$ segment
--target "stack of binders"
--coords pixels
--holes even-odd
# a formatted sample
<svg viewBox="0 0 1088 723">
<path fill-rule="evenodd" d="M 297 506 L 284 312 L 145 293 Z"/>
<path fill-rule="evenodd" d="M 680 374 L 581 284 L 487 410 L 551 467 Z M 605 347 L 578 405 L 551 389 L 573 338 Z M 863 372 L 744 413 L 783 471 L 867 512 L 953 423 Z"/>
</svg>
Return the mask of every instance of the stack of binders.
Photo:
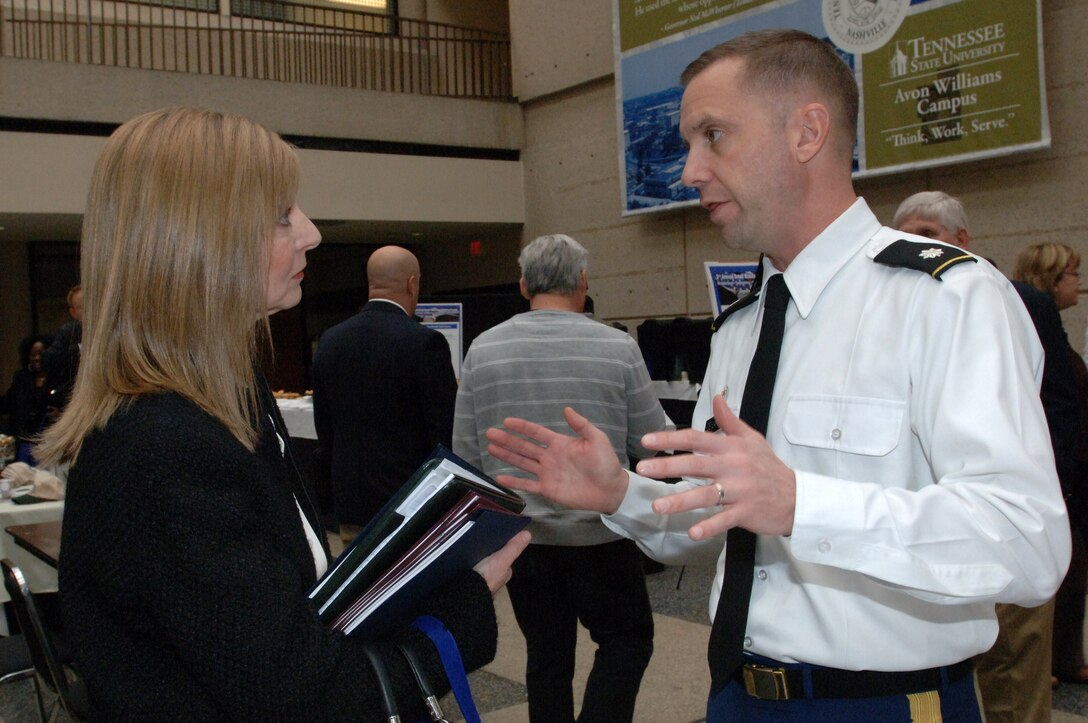
<svg viewBox="0 0 1088 723">
<path fill-rule="evenodd" d="M 393 626 L 411 621 L 415 606 L 437 588 L 497 550 L 528 524 L 530 518 L 520 515 L 525 503 L 517 496 L 439 444 L 430 457 L 343 552 L 308 595 L 318 605 L 319 617 L 331 628 L 348 634 L 357 631 L 369 637 L 379 635 Z"/>
</svg>

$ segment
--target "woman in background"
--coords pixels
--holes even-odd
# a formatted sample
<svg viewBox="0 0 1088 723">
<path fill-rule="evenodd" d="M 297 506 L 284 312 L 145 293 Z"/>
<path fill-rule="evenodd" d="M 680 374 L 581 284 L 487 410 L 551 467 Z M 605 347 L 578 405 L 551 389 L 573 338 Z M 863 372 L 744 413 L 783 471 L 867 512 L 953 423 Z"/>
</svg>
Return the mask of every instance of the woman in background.
<svg viewBox="0 0 1088 723">
<path fill-rule="evenodd" d="M 1074 421 L 1071 439 L 1058 440 L 1059 430 L 1053 430 L 1057 466 L 1066 497 L 1072 534 L 1073 548 L 1071 563 L 1065 579 L 1055 598 L 1055 608 L 1052 671 L 1060 681 L 1088 683 L 1088 674 L 1083 651 L 1083 631 L 1085 612 L 1085 597 L 1088 592 L 1088 549 L 1085 544 L 1088 533 L 1088 368 L 1066 339 L 1064 346 L 1069 358 L 1075 382 L 1076 405 L 1079 409 L 1079 424 Z M 1018 256 L 1013 276 L 1015 282 L 1027 284 L 1048 295 L 1060 311 L 1078 304 L 1080 287 L 1080 255 L 1068 245 L 1055 243 L 1043 243 L 1027 247 Z"/>
<path fill-rule="evenodd" d="M 268 315 L 299 303 L 306 252 L 320 243 L 320 233 L 295 203 L 299 170 L 296 155 L 276 134 L 245 118 L 198 109 L 172 108 L 145 114 L 121 126 L 110 138 L 94 169 L 83 229 L 80 270 L 85 299 L 82 359 L 70 404 L 37 449 L 44 464 L 71 460 L 59 572 L 63 621 L 76 667 L 86 681 L 95 720 L 369 720 L 382 718 L 378 685 L 360 639 L 326 630 L 306 594 L 328 566 L 328 548 L 317 511 L 294 461 L 276 404 L 256 365 L 259 350 L 269 342 Z M 509 565 L 528 541 L 525 533 L 420 604 L 419 612 L 441 619 L 457 639 L 468 670 L 493 659 L 497 626 L 490 596 L 509 578 Z M 377 643 L 403 711 L 422 711 L 414 679 L 390 638 Z M 420 632 L 405 628 L 392 637 L 408 641 L 422 656 L 431 681 L 446 681 L 434 647 Z"/>
<path fill-rule="evenodd" d="M 54 339 L 47 335 L 32 335 L 22 339 L 19 346 L 20 368 L 14 373 L 11 385 L 4 396 L 0 398 L 0 409 L 10 415 L 10 431 L 17 440 L 16 460 L 35 466 L 35 461 L 30 451 L 33 438 L 41 431 L 45 422 L 49 393 L 42 361 L 44 352 Z"/>
</svg>

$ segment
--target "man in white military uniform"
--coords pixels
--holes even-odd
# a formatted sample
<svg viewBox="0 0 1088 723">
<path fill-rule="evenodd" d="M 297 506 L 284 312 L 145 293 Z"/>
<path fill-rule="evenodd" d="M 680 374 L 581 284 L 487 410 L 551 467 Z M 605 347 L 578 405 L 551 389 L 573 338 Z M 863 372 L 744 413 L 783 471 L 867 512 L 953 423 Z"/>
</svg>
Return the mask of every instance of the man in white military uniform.
<svg viewBox="0 0 1088 723">
<path fill-rule="evenodd" d="M 856 133 L 857 89 L 852 74 L 828 45 L 799 31 L 762 31 L 739 37 L 706 52 L 685 70 L 680 130 L 690 149 L 684 173 L 729 246 L 763 254 L 757 294 L 738 301 L 718 319 L 707 376 L 690 430 L 646 435 L 646 448 L 694 452 L 642 461 L 635 474 L 623 471 L 603 434 L 571 410 L 566 413 L 574 439 L 513 418 L 488 433 L 491 454 L 536 476 L 536 482 L 503 477 L 499 480 L 577 508 L 599 510 L 607 524 L 638 542 L 650 555 L 670 563 L 717 559 L 718 573 L 710 593 L 712 688 L 707 720 L 887 721 L 980 720 L 969 659 L 991 647 L 997 632 L 994 603 L 1039 604 L 1054 595 L 1069 562 L 1068 524 L 1038 393 L 1043 357 L 1030 319 L 1009 283 L 989 265 L 958 249 L 883 228 L 851 185 L 851 154 Z M 752 361 L 770 304 L 763 301 L 783 279 L 789 298 L 765 436 L 745 423 L 746 383 L 760 373 Z M 739 576 L 729 570 L 744 546 L 733 547 L 734 532 L 754 538 L 754 564 Z M 751 587 L 751 606 L 735 605 L 748 594 L 734 589 L 738 577 Z M 735 650 L 717 645 L 740 623 Z M 686 477 L 675 487 L 648 478 Z M 705 422 L 723 433 L 698 431 Z"/>
</svg>

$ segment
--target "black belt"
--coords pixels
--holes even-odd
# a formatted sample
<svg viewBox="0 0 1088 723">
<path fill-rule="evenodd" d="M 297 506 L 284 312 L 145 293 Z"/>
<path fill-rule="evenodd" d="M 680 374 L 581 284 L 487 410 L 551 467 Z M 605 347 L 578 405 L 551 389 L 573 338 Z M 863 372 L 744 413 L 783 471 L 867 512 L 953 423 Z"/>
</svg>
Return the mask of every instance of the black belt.
<svg viewBox="0 0 1088 723">
<path fill-rule="evenodd" d="M 810 667 L 809 672 L 812 690 L 811 696 L 806 696 L 804 682 L 805 670 L 799 667 L 777 667 L 752 663 L 743 664 L 733 676 L 751 696 L 765 700 L 781 700 L 803 698 L 866 698 L 913 694 L 940 689 L 944 684 L 956 682 L 971 673 L 973 667 L 970 659 L 948 666 L 916 671 L 893 672 L 871 671 L 852 671 L 821 667 Z"/>
</svg>

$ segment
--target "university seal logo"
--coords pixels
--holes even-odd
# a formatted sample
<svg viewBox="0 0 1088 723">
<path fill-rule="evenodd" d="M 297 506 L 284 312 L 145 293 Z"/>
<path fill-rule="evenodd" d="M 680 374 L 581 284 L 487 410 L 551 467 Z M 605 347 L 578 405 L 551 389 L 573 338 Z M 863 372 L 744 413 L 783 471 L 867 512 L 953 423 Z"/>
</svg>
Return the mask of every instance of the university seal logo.
<svg viewBox="0 0 1088 723">
<path fill-rule="evenodd" d="M 856 54 L 871 52 L 885 45 L 898 30 L 910 5 L 910 0 L 822 0 L 822 14 L 825 31 L 832 42 L 844 51 Z"/>
</svg>

